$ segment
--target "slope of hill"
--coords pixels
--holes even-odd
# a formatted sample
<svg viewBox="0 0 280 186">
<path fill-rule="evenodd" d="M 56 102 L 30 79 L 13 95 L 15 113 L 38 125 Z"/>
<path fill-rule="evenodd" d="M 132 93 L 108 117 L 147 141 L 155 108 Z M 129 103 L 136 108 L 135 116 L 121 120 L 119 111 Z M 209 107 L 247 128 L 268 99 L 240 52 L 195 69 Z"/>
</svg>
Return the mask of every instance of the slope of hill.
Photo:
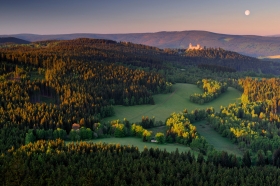
<svg viewBox="0 0 280 186">
<path fill-rule="evenodd" d="M 280 74 L 280 64 L 273 62 L 267 62 L 251 57 L 246 56 L 219 48 L 220 49 L 209 48 L 205 50 L 191 50 L 187 51 L 178 49 L 167 49 L 163 50 L 158 48 L 140 44 L 135 44 L 128 42 L 118 42 L 111 40 L 81 38 L 80 39 L 68 40 L 62 40 L 40 41 L 31 43 L 28 47 L 22 47 L 18 46 L 2 49 L 0 49 L 0 54 L 6 57 L 8 61 L 12 59 L 21 61 L 29 56 L 26 60 L 42 62 L 51 55 L 55 54 L 56 58 L 61 58 L 67 61 L 70 59 L 81 61 L 103 61 L 113 63 L 120 62 L 123 64 L 152 69 L 169 69 L 171 64 L 173 67 L 184 68 L 189 65 L 202 65 L 200 64 L 216 65 L 224 67 L 229 67 L 238 71 L 246 71 L 251 70 L 256 72 L 260 72 L 268 74 Z M 65 56 L 69 56 L 66 59 Z"/>
<path fill-rule="evenodd" d="M 0 44 L 28 44 L 31 42 L 21 39 L 20 39 L 13 37 L 0 37 Z"/>
<path fill-rule="evenodd" d="M 181 31 L 179 32 L 168 32 L 146 33 L 117 34 L 87 34 L 83 33 L 75 34 L 45 35 L 23 34 L 14 35 L 12 36 L 31 41 L 48 40 L 54 40 L 52 39 L 63 40 L 74 39 L 83 37 L 84 38 L 109 39 L 119 41 L 124 41 L 158 47 L 161 48 L 187 48 L 190 42 L 195 45 L 199 43 L 203 46 L 216 48 L 220 47 L 226 50 L 234 51 L 243 54 L 255 57 L 262 56 L 280 55 L 280 37 L 274 37 L 247 35 L 233 35 L 221 34 L 204 31 Z"/>
</svg>

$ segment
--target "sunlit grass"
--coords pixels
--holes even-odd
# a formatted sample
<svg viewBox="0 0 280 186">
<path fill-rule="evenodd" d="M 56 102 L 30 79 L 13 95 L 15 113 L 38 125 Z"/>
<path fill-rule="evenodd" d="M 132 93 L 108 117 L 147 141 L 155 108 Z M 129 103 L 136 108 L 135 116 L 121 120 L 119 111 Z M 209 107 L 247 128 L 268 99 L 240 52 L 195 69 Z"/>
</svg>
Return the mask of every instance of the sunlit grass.
<svg viewBox="0 0 280 186">
<path fill-rule="evenodd" d="M 204 121 L 194 123 L 194 124 L 196 127 L 198 133 L 206 139 L 209 144 L 213 145 L 216 150 L 221 151 L 226 151 L 229 153 L 234 154 L 238 156 L 242 156 L 243 153 L 239 150 L 237 145 L 233 144 L 228 138 L 224 137 L 223 137 L 217 132 L 209 125 L 205 124 L 208 122 Z"/>
<path fill-rule="evenodd" d="M 213 102 L 206 103 L 202 105 L 196 104 L 189 101 L 189 96 L 194 93 L 203 93 L 196 85 L 189 84 L 178 83 L 174 85 L 174 92 L 167 94 L 159 94 L 154 96 L 155 105 L 148 105 L 126 106 L 119 106 L 121 105 L 114 106 L 115 114 L 114 116 L 103 119 L 103 121 L 107 122 L 113 120 L 119 119 L 121 122 L 125 118 L 131 122 L 137 122 L 141 121 L 142 116 L 147 116 L 150 118 L 155 117 L 156 121 L 165 121 L 167 117 L 169 117 L 171 113 L 176 112 L 180 112 L 186 109 L 190 111 L 197 109 L 203 109 L 213 107 L 217 112 L 220 108 L 220 106 L 228 106 L 230 103 L 239 102 L 240 100 L 241 93 L 237 90 L 233 88 L 229 87 L 227 92 L 223 94 L 218 98 L 212 101 Z"/>
</svg>

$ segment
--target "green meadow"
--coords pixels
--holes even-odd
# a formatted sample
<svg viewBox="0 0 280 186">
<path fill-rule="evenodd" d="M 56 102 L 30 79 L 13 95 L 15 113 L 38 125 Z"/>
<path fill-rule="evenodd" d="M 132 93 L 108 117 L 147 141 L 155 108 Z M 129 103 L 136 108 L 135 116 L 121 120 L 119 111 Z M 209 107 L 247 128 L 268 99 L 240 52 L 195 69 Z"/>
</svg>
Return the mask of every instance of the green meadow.
<svg viewBox="0 0 280 186">
<path fill-rule="evenodd" d="M 30 79 L 31 81 L 35 81 L 36 79 L 39 80 L 43 80 L 45 77 L 44 73 L 40 74 L 38 72 L 32 71 L 34 72 L 30 72 Z"/>
<path fill-rule="evenodd" d="M 41 102 L 46 102 L 44 103 L 51 104 L 49 103 L 55 104 L 55 100 L 53 98 L 45 96 L 42 96 L 41 98 Z"/>
<path fill-rule="evenodd" d="M 231 87 L 229 87 L 227 92 L 221 95 L 216 99 L 211 102 L 200 105 L 189 101 L 189 96 L 194 93 L 203 93 L 196 85 L 190 84 L 177 83 L 173 87 L 173 92 L 168 94 L 162 94 L 154 95 L 155 105 L 119 106 L 121 105 L 114 106 L 115 114 L 113 117 L 104 118 L 103 122 L 108 122 L 119 119 L 121 122 L 125 118 L 131 122 L 137 122 L 141 121 L 142 116 L 147 116 L 150 118 L 155 117 L 156 121 L 162 121 L 164 122 L 169 115 L 174 112 L 180 112 L 187 108 L 189 112 L 196 109 L 204 109 L 212 107 L 217 111 L 219 110 L 221 106 L 227 106 L 231 103 L 236 103 L 240 101 L 241 93 L 237 90 Z M 238 149 L 237 145 L 233 144 L 230 140 L 222 137 L 208 125 L 206 125 L 206 121 L 202 121 L 194 124 L 197 128 L 198 133 L 205 137 L 205 138 L 216 150 L 223 151 L 241 156 L 242 152 Z M 128 137 L 129 138 L 107 138 L 92 140 L 89 142 L 99 143 L 97 142 L 106 143 L 117 143 L 124 145 L 137 146 L 139 150 L 143 150 L 145 146 L 148 148 L 154 148 L 165 149 L 169 152 L 174 151 L 178 148 L 179 152 L 188 151 L 192 149 L 183 145 L 175 144 L 167 144 L 161 145 L 159 144 L 142 142 L 141 139 Z M 158 132 L 165 132 L 165 126 L 148 129 L 154 134 Z M 197 155 L 197 151 L 191 151 L 196 155 Z"/>
<path fill-rule="evenodd" d="M 155 121 L 162 121 L 164 122 L 169 115 L 174 112 L 180 112 L 186 109 L 190 111 L 197 109 L 203 109 L 213 107 L 217 112 L 220 108 L 220 106 L 227 106 L 231 103 L 238 102 L 240 101 L 241 93 L 237 90 L 231 87 L 229 87 L 227 92 L 221 95 L 216 99 L 211 102 L 201 105 L 193 103 L 189 101 L 189 96 L 194 93 L 203 93 L 196 85 L 190 84 L 178 83 L 173 86 L 173 93 L 166 94 L 162 94 L 154 95 L 155 105 L 148 105 L 126 106 L 122 106 L 120 105 L 114 106 L 115 114 L 114 116 L 103 119 L 103 122 L 106 122 L 119 119 L 121 122 L 125 118 L 131 122 L 137 122 L 141 121 L 142 116 L 147 116 L 150 118 L 155 117 Z"/>
<path fill-rule="evenodd" d="M 194 123 L 194 124 L 196 127 L 198 133 L 206 139 L 209 144 L 213 145 L 216 150 L 221 151 L 226 151 L 230 154 L 234 154 L 241 157 L 243 153 L 238 148 L 238 146 L 234 144 L 227 138 L 223 137 L 217 132 L 209 125 L 205 124 L 208 122 L 204 121 Z"/>
</svg>

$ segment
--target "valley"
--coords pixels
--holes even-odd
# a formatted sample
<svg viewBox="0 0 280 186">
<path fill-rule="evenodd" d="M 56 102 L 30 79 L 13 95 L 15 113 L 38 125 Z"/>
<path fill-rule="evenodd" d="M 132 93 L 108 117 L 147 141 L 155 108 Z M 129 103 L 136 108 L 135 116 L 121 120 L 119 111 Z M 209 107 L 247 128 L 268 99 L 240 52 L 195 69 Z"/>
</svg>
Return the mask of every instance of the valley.
<svg viewBox="0 0 280 186">
<path fill-rule="evenodd" d="M 229 1 L 214 0 L 208 1 L 160 1 L 152 0 L 131 1 L 127 0 L 117 1 L 112 0 L 100 1 L 85 0 L 75 1 L 15 1 L 1 1 L 0 8 L 0 185 L 7 186 L 264 186 L 278 186 L 280 182 L 280 47 L 279 0 Z"/>
<path fill-rule="evenodd" d="M 138 174 L 140 167 L 135 171 L 131 162 L 140 161 L 144 168 L 144 160 L 152 166 L 163 168 L 157 175 L 172 171 L 165 167 L 171 160 L 190 167 L 184 169 L 192 170 L 193 165 L 221 171 L 239 169 L 248 169 L 252 172 L 265 166 L 265 171 L 278 171 L 280 155 L 280 126 L 279 111 L 280 63 L 264 61 L 219 48 L 207 48 L 199 50 L 162 49 L 146 45 L 102 39 L 79 38 L 72 40 L 61 40 L 39 41 L 26 44 L 5 43 L 0 48 L 0 151 L 3 155 L 0 160 L 3 165 L 2 173 L 15 165 L 21 166 L 20 172 L 26 170 L 33 172 L 39 168 L 45 173 L 49 170 L 47 162 L 61 162 L 53 164 L 56 168 L 71 172 L 79 169 L 87 172 L 88 168 L 82 169 L 90 162 L 91 167 L 97 166 L 90 157 L 93 157 L 112 173 L 116 170 L 107 164 L 121 167 L 121 172 L 125 172 L 124 166 Z M 32 179 L 33 173 L 23 178 L 16 178 L 19 180 Z M 59 177 L 63 183 L 71 178 Z M 23 163 L 27 160 L 31 163 L 27 168 Z M 11 174 L 7 173 L 7 180 L 12 179 Z M 103 176 L 111 180 L 109 173 Z M 158 160 L 164 163 L 157 164 Z M 35 162 L 40 162 L 38 167 Z M 143 174 L 148 175 L 147 170 Z"/>
</svg>

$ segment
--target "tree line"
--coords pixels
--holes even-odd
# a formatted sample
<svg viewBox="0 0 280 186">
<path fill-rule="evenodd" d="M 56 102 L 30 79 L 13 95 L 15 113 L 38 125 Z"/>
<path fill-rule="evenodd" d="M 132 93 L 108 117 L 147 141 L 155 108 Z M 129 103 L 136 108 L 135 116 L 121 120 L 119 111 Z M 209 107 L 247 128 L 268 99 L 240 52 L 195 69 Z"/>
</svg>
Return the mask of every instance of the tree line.
<svg viewBox="0 0 280 186">
<path fill-rule="evenodd" d="M 197 86 L 201 89 L 202 89 L 204 93 L 202 94 L 197 93 L 190 95 L 190 101 L 195 103 L 202 104 L 207 103 L 213 100 L 219 96 L 221 94 L 227 91 L 228 86 L 226 82 L 220 82 L 210 79 L 202 79 L 202 80 L 197 82 Z"/>
<path fill-rule="evenodd" d="M 137 147 L 122 146 L 118 144 L 86 143 L 85 142 L 65 144 L 63 140 L 45 141 L 41 140 L 21 147 L 17 149 L 13 148 L 0 157 L 1 168 L 0 171 L 0 177 L 1 183 L 11 185 L 25 185 L 29 184 L 42 185 L 80 185 L 84 184 L 93 185 L 174 185 L 218 185 L 222 184 L 227 185 L 278 185 L 280 173 L 278 168 L 274 166 L 247 166 L 247 161 L 246 156 L 241 158 L 222 152 L 203 157 L 200 153 L 196 159 L 190 152 L 179 152 L 178 150 L 170 153 L 164 150 L 145 148 L 141 153 Z"/>
</svg>

